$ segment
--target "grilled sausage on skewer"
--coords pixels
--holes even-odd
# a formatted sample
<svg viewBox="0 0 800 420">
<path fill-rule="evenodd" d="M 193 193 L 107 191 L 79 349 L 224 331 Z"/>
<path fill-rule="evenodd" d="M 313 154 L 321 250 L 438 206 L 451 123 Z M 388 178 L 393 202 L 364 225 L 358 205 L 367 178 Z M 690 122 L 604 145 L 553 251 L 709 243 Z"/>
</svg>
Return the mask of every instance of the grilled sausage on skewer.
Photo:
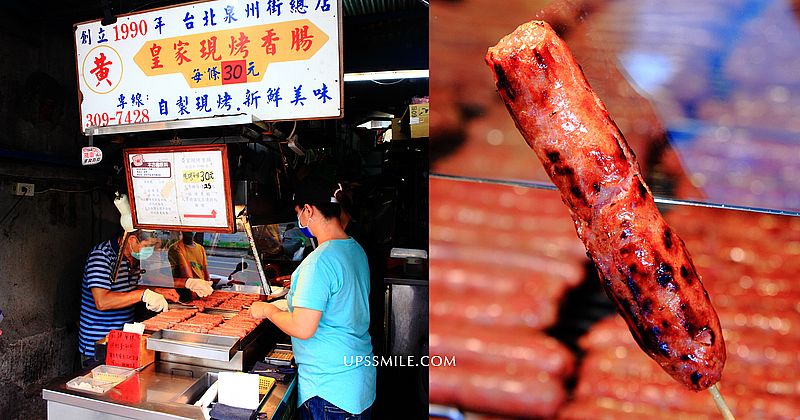
<svg viewBox="0 0 800 420">
<path fill-rule="evenodd" d="M 536 153 L 569 209 L 578 234 L 599 272 L 603 288 L 615 304 L 640 347 L 674 378 L 692 390 L 704 390 L 719 381 L 726 357 L 726 352 L 718 318 L 682 241 L 663 220 L 643 179 L 633 152 L 598 97 L 593 92 L 566 45 L 545 22 L 534 21 L 521 26 L 489 50 L 486 60 L 495 75 L 498 90 L 518 128 L 529 145 Z"/>
</svg>

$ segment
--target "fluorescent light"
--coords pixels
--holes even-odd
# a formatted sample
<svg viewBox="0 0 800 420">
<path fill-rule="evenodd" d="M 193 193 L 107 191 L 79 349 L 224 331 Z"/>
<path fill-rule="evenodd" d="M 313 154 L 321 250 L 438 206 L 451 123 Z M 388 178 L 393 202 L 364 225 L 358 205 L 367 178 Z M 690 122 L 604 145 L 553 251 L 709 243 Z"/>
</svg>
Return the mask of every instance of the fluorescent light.
<svg viewBox="0 0 800 420">
<path fill-rule="evenodd" d="M 376 72 L 354 73 L 344 73 L 344 82 L 363 81 L 372 81 L 391 80 L 404 79 L 429 78 L 429 70 L 400 70 L 398 71 L 386 71 Z"/>
<path fill-rule="evenodd" d="M 370 129 L 380 129 L 387 128 L 391 126 L 391 121 L 390 121 L 371 120 L 364 123 L 357 126 L 357 127 L 361 128 Z"/>
</svg>

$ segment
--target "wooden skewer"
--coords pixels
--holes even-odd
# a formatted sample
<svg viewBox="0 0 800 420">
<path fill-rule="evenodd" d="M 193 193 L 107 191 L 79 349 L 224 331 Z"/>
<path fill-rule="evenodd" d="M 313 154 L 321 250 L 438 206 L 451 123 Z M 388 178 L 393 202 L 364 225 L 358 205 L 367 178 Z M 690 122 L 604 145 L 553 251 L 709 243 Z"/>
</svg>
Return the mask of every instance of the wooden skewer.
<svg viewBox="0 0 800 420">
<path fill-rule="evenodd" d="M 721 414 L 724 420 L 736 420 L 723 398 L 715 384 L 708 388 L 714 402 Z"/>
</svg>

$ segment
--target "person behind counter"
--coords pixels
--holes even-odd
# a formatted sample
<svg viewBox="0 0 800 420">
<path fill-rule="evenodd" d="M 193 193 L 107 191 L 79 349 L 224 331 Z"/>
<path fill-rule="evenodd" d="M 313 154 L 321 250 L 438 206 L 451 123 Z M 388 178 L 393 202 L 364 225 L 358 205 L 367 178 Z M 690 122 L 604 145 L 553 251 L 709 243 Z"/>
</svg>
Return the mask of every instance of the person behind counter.
<svg viewBox="0 0 800 420">
<path fill-rule="evenodd" d="M 195 234 L 192 232 L 181 232 L 182 238 L 170 246 L 168 252 L 168 259 L 172 269 L 172 275 L 176 282 L 176 287 L 185 287 L 197 293 L 200 298 L 205 297 L 211 294 L 213 290 L 210 283 L 211 279 L 208 269 L 207 256 L 204 247 L 200 244 L 194 241 Z M 188 297 L 183 300 L 189 300 Z"/>
<path fill-rule="evenodd" d="M 155 289 L 139 288 L 138 283 L 140 276 L 139 263 L 152 255 L 159 240 L 142 231 L 135 231 L 126 235 L 121 231 L 116 237 L 94 246 L 90 252 L 84 269 L 82 282 L 81 307 L 79 326 L 79 350 L 83 366 L 94 358 L 94 343 L 105 337 L 112 330 L 122 330 L 125 323 L 134 322 L 134 306 L 140 302 L 144 302 L 148 310 L 160 312 L 168 309 L 168 301 L 178 302 L 178 296 L 174 289 Z M 116 280 L 111 279 L 120 248 L 122 252 Z"/>
<path fill-rule="evenodd" d="M 342 187 L 336 189 L 321 178 L 307 177 L 298 186 L 295 198 L 295 209 L 300 227 L 307 236 L 316 238 L 319 244 L 294 271 L 287 299 L 289 311 L 284 311 L 271 303 L 255 302 L 250 309 L 253 317 L 266 318 L 291 337 L 295 359 L 298 365 L 299 387 L 298 404 L 302 419 L 369 419 L 375 398 L 376 370 L 374 365 L 345 362 L 354 358 L 372 359 L 373 352 L 368 330 L 370 319 L 368 299 L 370 287 L 370 277 L 366 254 L 359 244 L 345 233 L 340 220 L 340 208 L 337 197 Z"/>
</svg>

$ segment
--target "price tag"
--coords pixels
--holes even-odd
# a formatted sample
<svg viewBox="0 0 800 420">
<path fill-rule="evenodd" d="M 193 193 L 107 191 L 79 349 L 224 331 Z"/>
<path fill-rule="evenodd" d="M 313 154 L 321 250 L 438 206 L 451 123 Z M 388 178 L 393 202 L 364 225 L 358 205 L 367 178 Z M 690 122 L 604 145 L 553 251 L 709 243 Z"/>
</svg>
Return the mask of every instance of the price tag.
<svg viewBox="0 0 800 420">
<path fill-rule="evenodd" d="M 82 165 L 84 166 L 97 164 L 101 161 L 103 156 L 102 152 L 99 148 L 95 147 L 82 147 Z"/>
<path fill-rule="evenodd" d="M 222 73 L 222 85 L 241 83 L 247 83 L 246 63 L 245 60 L 238 60 L 236 61 L 226 61 L 221 63 Z"/>
<path fill-rule="evenodd" d="M 134 333 L 130 333 L 117 330 L 112 330 L 109 334 L 107 346 L 106 364 L 114 366 L 129 368 L 139 368 L 139 357 L 141 346 L 141 335 Z"/>
<path fill-rule="evenodd" d="M 161 148 L 135 149 L 125 149 L 126 173 L 131 201 L 132 218 L 135 228 L 171 230 L 175 227 L 206 231 L 233 232 L 235 228 L 230 191 L 227 150 L 225 145 L 204 145 L 202 146 L 177 146 Z"/>
</svg>

